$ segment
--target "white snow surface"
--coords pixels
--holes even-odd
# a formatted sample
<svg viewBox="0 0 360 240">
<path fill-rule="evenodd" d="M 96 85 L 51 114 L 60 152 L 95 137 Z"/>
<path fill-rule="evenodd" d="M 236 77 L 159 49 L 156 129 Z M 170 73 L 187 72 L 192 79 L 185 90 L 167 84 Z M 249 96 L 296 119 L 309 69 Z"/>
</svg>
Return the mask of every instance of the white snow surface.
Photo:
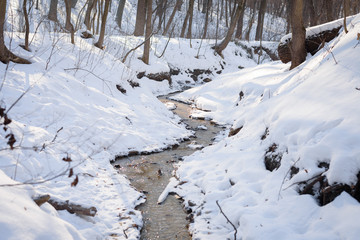
<svg viewBox="0 0 360 240">
<path fill-rule="evenodd" d="M 171 189 L 167 188 L 165 192 L 175 192 L 184 198 L 185 206 L 192 209 L 194 220 L 190 225 L 190 230 L 194 239 L 235 239 L 235 229 L 237 239 L 357 239 L 360 234 L 360 204 L 345 191 L 329 204 L 321 207 L 312 195 L 299 195 L 297 183 L 311 178 L 326 170 L 317 165 L 322 162 L 329 163 L 329 170 L 324 173 L 330 184 L 341 183 L 353 186 L 357 181 L 357 175 L 360 171 L 360 116 L 358 107 L 360 99 L 360 80 L 359 63 L 360 47 L 358 37 L 360 30 L 360 14 L 351 21 L 348 34 L 341 32 L 339 37 L 330 42 L 329 46 L 337 62 L 328 51 L 322 50 L 295 69 L 289 71 L 289 64 L 285 65 L 279 62 L 269 63 L 220 76 L 208 84 L 188 90 L 174 97 L 184 101 L 193 101 L 197 108 L 205 110 L 196 114 L 222 124 L 230 124 L 234 129 L 243 126 L 240 132 L 215 144 L 184 158 L 176 172 L 176 179 L 183 184 L 175 185 L 171 179 Z M 264 160 L 265 151 L 274 143 L 278 144 L 278 151 L 283 154 L 280 168 L 271 172 L 265 169 Z M 292 166 L 299 167 L 299 173 L 290 178 L 289 170 Z M 229 223 L 218 207 L 217 200 L 225 215 L 235 227 Z M 267 128 L 268 133 L 265 139 L 261 140 Z M 240 101 L 240 91 L 244 95 Z"/>
</svg>

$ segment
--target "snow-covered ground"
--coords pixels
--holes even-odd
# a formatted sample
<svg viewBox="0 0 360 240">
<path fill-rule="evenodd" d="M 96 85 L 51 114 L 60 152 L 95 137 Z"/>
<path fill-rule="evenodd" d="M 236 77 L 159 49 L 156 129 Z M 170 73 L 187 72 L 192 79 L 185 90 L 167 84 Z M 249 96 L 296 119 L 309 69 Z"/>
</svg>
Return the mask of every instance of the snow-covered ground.
<svg viewBox="0 0 360 240">
<path fill-rule="evenodd" d="M 130 55 L 124 65 L 121 61 L 125 53 L 140 42 L 141 38 L 125 36 L 112 36 L 105 39 L 106 51 L 93 47 L 94 39 L 85 40 L 79 37 L 81 32 L 76 32 L 75 45 L 70 44 L 70 34 L 40 31 L 33 37 L 34 28 L 30 36 L 31 42 L 30 46 L 31 52 L 24 51 L 19 45 L 23 43 L 23 34 L 16 32 L 6 32 L 6 44 L 15 53 L 30 60 L 32 65 L 0 64 L 0 77 L 2 81 L 0 93 L 1 106 L 12 121 L 7 130 L 1 129 L 0 200 L 0 230 L 1 236 L 12 239 L 102 239 L 110 237 L 116 239 L 138 239 L 143 217 L 134 207 L 146 200 L 143 195 L 132 188 L 128 180 L 113 169 L 109 162 L 117 155 L 122 155 L 132 152 L 157 151 L 180 141 L 191 134 L 167 108 L 154 96 L 181 89 L 186 85 L 199 85 L 205 78 L 213 78 L 221 73 L 256 65 L 257 56 L 251 46 L 256 46 L 260 43 L 243 43 L 242 46 L 232 43 L 224 52 L 225 59 L 215 55 L 211 47 L 214 41 L 202 41 L 194 39 L 191 41 L 183 39 L 171 39 L 163 57 L 158 57 L 166 46 L 168 39 L 154 37 L 152 47 L 150 65 L 143 64 L 137 57 L 142 56 L 142 47 Z M 53 199 L 98 209 L 95 217 L 76 216 L 65 211 L 56 211 L 47 203 L 38 208 L 31 198 L 48 193 Z M 172 86 L 167 81 L 157 82 L 144 77 L 140 79 L 136 78 L 137 72 L 155 73 L 170 70 L 170 66 L 175 66 L 181 73 L 172 77 Z M 190 75 L 195 69 L 211 70 L 207 75 L 201 75 L 196 82 Z M 8 141 L 12 132 L 16 140 L 11 151 Z M 274 49 L 275 44 L 263 42 L 265 46 Z M 51 23 L 45 23 L 47 30 L 51 29 Z M 8 17 L 9 27 L 13 17 Z M 70 186 L 78 180 L 77 187 Z M 16 9 L 15 1 L 12 6 Z"/>
<path fill-rule="evenodd" d="M 343 183 L 349 185 L 349 191 L 358 191 L 358 174 L 360 170 L 360 117 L 358 105 L 360 98 L 359 46 L 360 18 L 358 14 L 348 26 L 349 34 L 343 32 L 326 47 L 297 68 L 289 72 L 289 66 L 279 62 L 269 63 L 220 76 L 210 83 L 186 91 L 177 96 L 178 100 L 194 102 L 196 107 L 208 111 L 197 111 L 196 115 L 211 119 L 221 124 L 230 124 L 233 129 L 241 128 L 240 132 L 214 145 L 203 149 L 186 158 L 180 165 L 176 173 L 176 179 L 182 183 L 177 186 L 173 178 L 165 192 L 175 191 L 184 198 L 186 207 L 191 209 L 194 220 L 189 227 L 195 239 L 357 239 L 360 234 L 360 203 L 348 193 L 343 192 L 328 204 L 320 207 L 316 194 L 320 186 L 318 181 L 314 186 L 315 197 L 309 194 L 299 195 L 299 191 L 304 190 L 304 182 L 316 176 L 322 177 L 330 186 L 341 187 Z M 274 157 L 282 165 L 272 171 L 266 170 L 264 161 L 265 157 Z M 329 187 L 317 194 L 325 194 Z"/>
</svg>

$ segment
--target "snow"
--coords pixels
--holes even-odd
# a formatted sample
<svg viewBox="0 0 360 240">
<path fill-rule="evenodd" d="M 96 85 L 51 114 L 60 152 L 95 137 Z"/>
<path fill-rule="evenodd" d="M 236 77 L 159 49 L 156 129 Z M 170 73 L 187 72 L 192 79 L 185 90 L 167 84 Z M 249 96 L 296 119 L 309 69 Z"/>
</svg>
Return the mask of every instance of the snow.
<svg viewBox="0 0 360 240">
<path fill-rule="evenodd" d="M 195 110 L 198 117 L 208 118 L 220 124 L 230 124 L 234 129 L 244 126 L 238 134 L 203 149 L 185 158 L 179 165 L 174 179 L 181 183 L 168 190 L 183 197 L 185 207 L 191 208 L 194 222 L 190 224 L 190 230 L 194 239 L 234 239 L 234 229 L 220 212 L 217 201 L 225 214 L 237 228 L 237 239 L 356 239 L 360 232 L 359 202 L 344 192 L 327 205 L 320 207 L 315 198 L 310 195 L 299 195 L 297 183 L 307 180 L 321 173 L 325 175 L 330 185 L 337 184 L 347 184 L 352 187 L 357 181 L 357 175 L 360 171 L 360 129 L 358 125 L 360 118 L 358 111 L 360 76 L 358 71 L 360 48 L 354 46 L 358 43 L 357 35 L 360 30 L 360 16 L 356 15 L 349 25 L 349 34 L 341 32 L 339 37 L 328 44 L 337 62 L 328 51 L 322 50 L 294 70 L 289 71 L 289 66 L 278 62 L 268 63 L 219 76 L 210 83 L 186 91 L 174 97 L 182 101 L 194 102 L 197 108 L 208 111 Z M 277 152 L 282 154 L 281 166 L 272 172 L 265 169 L 264 162 L 265 151 L 274 143 L 278 144 Z M 299 173 L 290 178 L 289 170 L 292 166 L 299 167 Z M 329 164 L 329 170 L 318 165 L 321 161 Z M 195 203 L 195 206 L 189 206 L 188 201 Z M 238 96 L 243 92 L 243 97 Z"/>
<path fill-rule="evenodd" d="M 146 200 L 144 195 L 133 188 L 127 178 L 116 171 L 109 162 L 119 155 L 125 155 L 132 151 L 159 151 L 188 137 L 192 134 L 170 110 L 176 108 L 175 104 L 159 102 L 157 96 L 180 90 L 184 87 L 202 85 L 204 78 L 211 78 L 211 82 L 182 93 L 175 98 L 195 105 L 190 117 L 207 119 L 234 128 L 243 127 L 237 135 L 223 139 L 229 130 L 224 130 L 213 145 L 205 148 L 194 141 L 188 146 L 198 150 L 179 165 L 175 175 L 157 201 L 162 203 L 170 192 L 175 192 L 184 198 L 184 207 L 193 209 L 194 221 L 189 227 L 194 239 L 234 239 L 234 230 L 221 213 L 216 201 L 237 229 L 237 237 L 245 239 L 356 239 L 359 234 L 359 203 L 345 192 L 325 206 L 320 207 L 312 195 L 299 195 L 297 183 L 323 173 L 331 184 L 340 183 L 355 185 L 360 167 L 360 136 L 358 107 L 360 81 L 358 67 L 359 49 L 357 35 L 360 30 L 360 16 L 349 18 L 349 34 L 342 33 L 329 46 L 338 64 L 327 50 L 321 50 L 298 68 L 289 71 L 289 65 L 271 61 L 264 55 L 259 61 L 265 64 L 257 66 L 258 58 L 253 49 L 259 42 L 244 42 L 230 43 L 223 53 L 224 59 L 213 53 L 214 40 L 172 38 L 167 45 L 168 38 L 153 36 L 149 66 L 138 59 L 142 54 L 142 48 L 137 49 L 122 63 L 125 54 L 144 40 L 140 37 L 127 36 L 134 29 L 135 1 L 126 1 L 123 29 L 119 30 L 114 21 L 114 11 L 110 14 L 104 51 L 92 46 L 96 39 L 80 39 L 81 29 L 75 34 L 76 45 L 70 44 L 69 34 L 51 32 L 56 26 L 44 18 L 49 2 L 40 3 L 40 9 L 31 15 L 31 53 L 19 47 L 23 42 L 23 33 L 18 29 L 22 24 L 17 12 L 20 1 L 9 1 L 5 42 L 13 52 L 30 60 L 32 65 L 0 64 L 0 106 L 6 109 L 12 121 L 7 130 L 1 128 L 0 175 L 0 236 L 6 239 L 139 239 L 143 223 L 141 213 L 134 208 Z M 56 211 L 48 202 L 38 207 L 31 198 L 40 194 L 48 194 L 55 199 L 98 208 L 95 217 L 78 216 L 64 211 Z M 272 172 L 265 170 L 263 159 L 265 152 L 274 143 L 278 144 L 278 150 L 283 156 L 280 168 Z M 137 77 L 138 72 L 152 73 L 167 72 L 173 69 L 181 70 L 178 75 L 173 75 L 171 86 L 167 80 L 159 82 Z M 16 139 L 15 150 L 9 149 L 6 136 L 12 132 Z M 202 34 L 201 15 L 194 16 L 196 34 Z M 199 74 L 197 82 L 190 76 L 195 69 L 210 70 L 210 74 Z M 64 23 L 63 2 L 59 2 L 59 23 Z M 74 23 L 83 4 L 78 4 L 71 14 Z M 299 168 L 299 173 L 290 178 L 288 170 L 293 165 Z M 263 41 L 263 46 L 275 50 L 277 43 Z M 330 164 L 328 171 L 318 165 L 321 161 Z M 77 187 L 70 187 L 76 176 L 79 180 Z M 327 28 L 341 23 L 331 23 L 316 30 Z M 267 29 L 267 37 L 277 31 Z M 214 26 L 210 26 L 209 35 L 214 34 Z M 221 23 L 220 35 L 226 30 Z M 261 139 L 267 128 L 268 133 L 265 139 Z M 279 26 L 283 24 L 280 18 L 276 20 Z M 183 17 L 179 11 L 176 21 Z M 70 158 L 72 162 L 64 162 L 64 158 Z M 74 176 L 68 177 L 71 168 Z M 201 124 L 197 129 L 206 130 Z"/>
</svg>

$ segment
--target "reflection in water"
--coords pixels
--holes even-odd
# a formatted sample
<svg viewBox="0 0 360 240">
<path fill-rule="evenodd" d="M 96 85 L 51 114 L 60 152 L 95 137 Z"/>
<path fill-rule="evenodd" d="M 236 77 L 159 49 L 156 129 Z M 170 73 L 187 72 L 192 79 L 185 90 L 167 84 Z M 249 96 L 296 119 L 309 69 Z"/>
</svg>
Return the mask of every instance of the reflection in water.
<svg viewBox="0 0 360 240">
<path fill-rule="evenodd" d="M 185 104 L 161 98 L 162 103 L 171 102 L 175 103 L 177 107 L 174 112 L 182 118 L 184 122 L 192 129 L 196 130 L 196 136 L 189 141 L 181 143 L 177 148 L 168 150 L 162 152 L 144 156 L 136 156 L 119 159 L 115 163 L 121 165 L 120 172 L 126 175 L 136 189 L 145 193 L 147 201 L 139 207 L 143 214 L 144 226 L 141 233 L 141 239 L 148 240 L 161 239 L 165 240 L 176 239 L 180 240 L 191 239 L 187 228 L 188 222 L 186 219 L 187 214 L 183 211 L 180 200 L 173 196 L 169 196 L 163 204 L 159 205 L 157 203 L 158 198 L 168 183 L 174 169 L 173 164 L 179 162 L 181 157 L 190 155 L 196 150 L 194 146 L 201 145 L 205 147 L 211 144 L 212 140 L 222 129 L 211 124 L 207 121 L 191 119 L 189 118 L 191 107 Z"/>
</svg>

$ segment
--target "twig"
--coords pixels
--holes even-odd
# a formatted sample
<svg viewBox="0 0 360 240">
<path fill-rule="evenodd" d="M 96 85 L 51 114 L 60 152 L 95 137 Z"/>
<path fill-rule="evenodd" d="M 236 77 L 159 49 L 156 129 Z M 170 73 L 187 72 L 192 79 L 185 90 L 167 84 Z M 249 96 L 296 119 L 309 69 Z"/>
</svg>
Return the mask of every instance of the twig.
<svg viewBox="0 0 360 240">
<path fill-rule="evenodd" d="M 27 92 L 29 92 L 30 88 L 30 86 L 26 91 L 21 94 L 16 100 L 9 108 L 6 112 L 7 115 L 11 109 L 16 105 Z"/>
<path fill-rule="evenodd" d="M 144 43 L 150 39 L 155 33 L 154 31 L 152 34 L 141 43 L 134 48 L 128 51 L 124 57 L 121 61 L 123 62 L 121 63 L 125 63 L 126 60 L 129 54 L 137 49 L 143 45 L 144 45 Z"/>
<path fill-rule="evenodd" d="M 287 176 L 291 170 L 296 164 L 300 159 L 299 157 L 292 165 L 288 170 L 283 179 L 278 193 L 278 202 L 280 198 L 280 193 L 282 189 L 284 183 Z"/>
<path fill-rule="evenodd" d="M 62 126 L 61 128 L 57 130 L 56 134 L 51 142 L 54 143 L 54 141 L 55 141 L 57 137 L 59 132 L 64 129 L 63 128 Z"/>
<path fill-rule="evenodd" d="M 218 202 L 218 200 L 216 200 L 216 203 L 220 210 L 220 211 L 225 218 L 226 218 L 227 222 L 231 224 L 231 225 L 234 229 L 235 231 L 234 236 L 234 240 L 238 239 L 236 238 L 237 232 L 237 228 L 235 226 L 229 219 L 225 214 L 222 209 Z"/>
<path fill-rule="evenodd" d="M 93 72 L 86 69 L 81 68 L 77 67 L 73 68 L 70 68 L 64 69 L 65 71 L 76 70 L 81 70 L 87 72 L 91 74 L 97 78 L 103 81 L 109 90 L 111 95 L 113 96 L 111 89 L 107 82 L 111 82 L 107 80 L 102 78 L 95 74 Z"/>
</svg>

